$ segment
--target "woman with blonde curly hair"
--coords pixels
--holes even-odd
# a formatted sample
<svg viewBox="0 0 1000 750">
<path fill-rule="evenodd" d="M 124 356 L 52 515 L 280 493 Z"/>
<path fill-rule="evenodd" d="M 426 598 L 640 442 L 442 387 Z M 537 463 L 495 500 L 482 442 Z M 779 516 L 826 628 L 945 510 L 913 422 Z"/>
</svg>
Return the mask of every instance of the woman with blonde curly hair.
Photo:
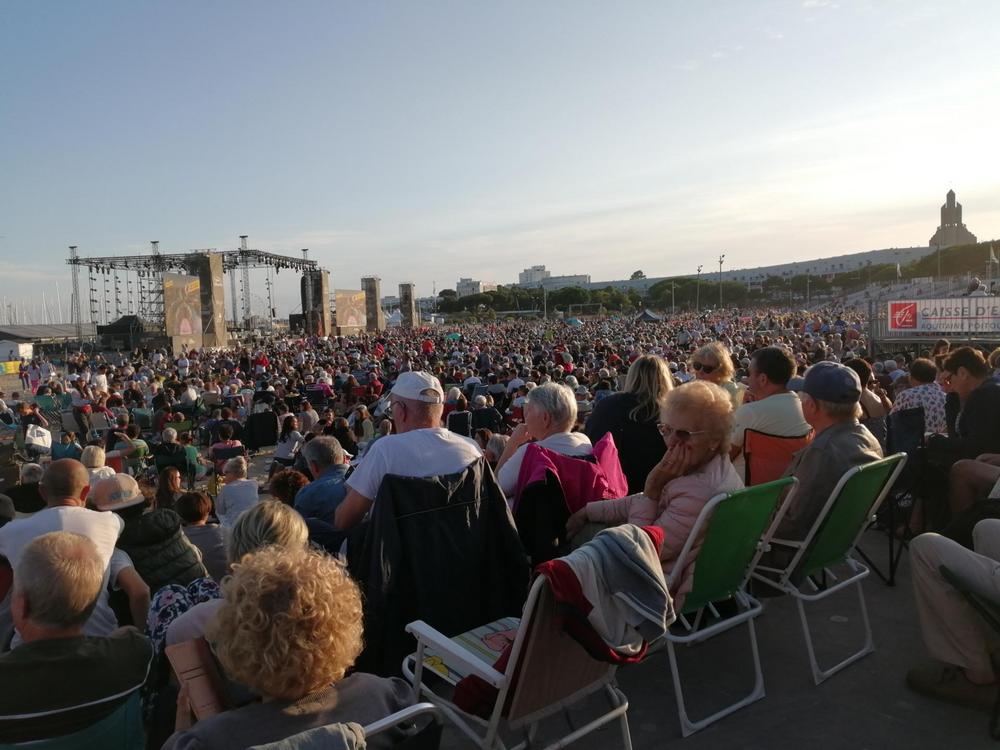
<svg viewBox="0 0 1000 750">
<path fill-rule="evenodd" d="M 664 541 L 659 553 L 665 575 L 671 574 L 675 562 L 702 508 L 714 495 L 742 488 L 743 484 L 728 456 L 733 411 L 728 394 L 717 385 L 703 381 L 694 381 L 670 391 L 660 412 L 658 428 L 666 449 L 663 459 L 648 473 L 643 492 L 623 498 L 591 502 L 571 516 L 567 523 L 567 532 L 574 537 L 587 522 L 607 524 L 631 523 L 642 526 L 654 524 L 664 530 Z M 682 606 L 684 597 L 693 584 L 694 562 L 701 543 L 699 539 L 676 588 L 672 592 L 678 612 Z"/>
<path fill-rule="evenodd" d="M 692 354 L 689 364 L 689 368 L 694 374 L 696 380 L 704 381 L 718 385 L 726 391 L 731 401 L 733 409 L 738 408 L 742 403 L 745 387 L 733 381 L 735 368 L 729 352 L 724 345 L 716 341 L 702 346 Z"/>
<path fill-rule="evenodd" d="M 262 699 L 191 725 L 190 704 L 184 687 L 178 700 L 177 731 L 164 746 L 164 750 L 199 747 L 234 749 L 279 741 L 312 728 L 340 722 L 370 723 L 414 703 L 410 686 L 398 678 L 382 678 L 360 672 L 344 677 L 362 649 L 362 606 L 359 590 L 340 563 L 318 552 L 269 547 L 243 558 L 223 584 L 223 603 L 206 634 L 226 675 L 248 687 Z M 392 747 L 406 736 L 399 732 L 373 738 L 368 747 Z"/>
</svg>

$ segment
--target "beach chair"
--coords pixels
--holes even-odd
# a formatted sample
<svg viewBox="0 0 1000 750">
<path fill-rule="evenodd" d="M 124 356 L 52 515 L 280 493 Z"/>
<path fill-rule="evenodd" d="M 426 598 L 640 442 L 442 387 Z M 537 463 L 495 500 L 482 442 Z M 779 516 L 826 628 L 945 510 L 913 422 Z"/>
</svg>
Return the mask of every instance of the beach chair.
<svg viewBox="0 0 1000 750">
<path fill-rule="evenodd" d="M 791 437 L 779 436 L 746 428 L 744 432 L 743 450 L 745 466 L 744 482 L 747 487 L 771 482 L 781 477 L 790 464 L 795 453 L 809 444 L 812 438 L 811 432 L 803 436 Z"/>
<path fill-rule="evenodd" d="M 861 582 L 871 570 L 852 556 L 855 548 L 905 464 L 906 455 L 901 453 L 848 470 L 837 483 L 803 541 L 784 540 L 771 536 L 771 547 L 790 552 L 790 560 L 783 569 L 757 564 L 753 573 L 754 578 L 791 596 L 796 600 L 814 681 L 817 685 L 874 650 L 873 639 Z M 864 643 L 860 649 L 833 666 L 823 670 L 818 663 L 805 609 L 805 603 L 819 601 L 851 586 L 856 587 L 865 634 Z M 821 586 L 813 577 L 826 573 L 834 583 Z M 836 566 L 847 571 L 841 579 L 830 569 Z"/>
<path fill-rule="evenodd" d="M 0 742 L 0 750 L 11 750 L 29 748 L 33 750 L 77 750 L 81 748 L 100 748 L 104 750 L 142 750 L 145 746 L 145 733 L 143 727 L 139 691 L 135 689 L 125 701 L 108 715 L 91 725 L 70 734 L 26 743 L 10 743 Z"/>
<path fill-rule="evenodd" d="M 525 739 L 509 749 L 516 750 L 535 746 L 533 741 L 540 721 L 582 702 L 587 697 L 603 689 L 610 700 L 610 710 L 599 712 L 584 724 L 545 746 L 547 750 L 563 747 L 617 719 L 621 734 L 620 742 L 607 745 L 632 750 L 627 717 L 628 700 L 615 683 L 616 665 L 596 660 L 575 640 L 565 633 L 557 621 L 554 599 L 546 576 L 538 576 L 532 585 L 521 618 L 507 618 L 498 625 L 504 633 L 516 628 L 506 667 L 502 672 L 492 666 L 497 655 L 486 648 L 474 648 L 478 630 L 487 632 L 495 623 L 451 639 L 421 621 L 410 623 L 406 630 L 417 638 L 417 651 L 403 661 L 403 671 L 421 698 L 425 698 L 438 707 L 475 746 L 487 750 L 508 748 L 500 736 L 501 730 L 525 733 Z M 487 720 L 467 713 L 431 688 L 454 683 L 466 675 L 475 675 L 497 691 L 495 702 Z"/>
<path fill-rule="evenodd" d="M 752 569 L 767 545 L 772 519 L 781 517 L 797 483 L 796 478 L 786 478 L 713 497 L 702 509 L 692 528 L 668 579 L 669 590 L 676 591 L 696 540 L 704 534 L 704 539 L 695 564 L 692 590 L 685 598 L 677 623 L 666 635 L 667 649 L 682 732 L 685 737 L 764 697 L 765 690 L 754 624 L 754 619 L 762 612 L 762 605 L 744 590 Z M 753 689 L 748 695 L 702 719 L 692 721 L 686 708 L 674 644 L 695 645 L 744 624 L 748 627 L 755 679 Z M 737 607 L 732 614 L 721 615 L 714 603 L 732 599 Z M 782 495 L 787 492 L 786 499 L 782 505 Z"/>
</svg>

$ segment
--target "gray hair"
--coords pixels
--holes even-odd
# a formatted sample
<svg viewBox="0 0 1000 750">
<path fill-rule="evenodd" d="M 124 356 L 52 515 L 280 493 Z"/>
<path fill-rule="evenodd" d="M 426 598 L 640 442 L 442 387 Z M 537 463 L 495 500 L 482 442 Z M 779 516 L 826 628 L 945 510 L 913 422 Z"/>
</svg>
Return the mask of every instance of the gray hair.
<svg viewBox="0 0 1000 750">
<path fill-rule="evenodd" d="M 239 515 L 229 534 L 226 547 L 227 557 L 230 564 L 237 563 L 246 555 L 269 546 L 274 546 L 290 549 L 306 549 L 308 545 L 308 529 L 302 517 L 296 510 L 276 500 L 268 500 L 256 504 Z"/>
<path fill-rule="evenodd" d="M 344 462 L 344 451 L 340 443 L 334 436 L 318 436 L 306 443 L 302 449 L 302 453 L 306 461 L 317 466 L 321 470 Z"/>
<path fill-rule="evenodd" d="M 169 443 L 173 443 L 177 441 L 177 431 L 173 428 L 167 427 L 162 432 L 162 438 L 164 442 Z"/>
<path fill-rule="evenodd" d="M 486 445 L 485 452 L 493 455 L 497 461 L 503 453 L 510 436 L 501 434 L 493 434 Z"/>
<path fill-rule="evenodd" d="M 243 478 L 246 478 L 248 471 L 247 460 L 242 456 L 236 456 L 225 461 L 223 465 L 223 470 L 224 474 L 233 474 Z"/>
<path fill-rule="evenodd" d="M 26 484 L 39 483 L 44 473 L 43 467 L 36 463 L 25 463 L 20 467 L 19 474 L 19 479 L 22 484 Z"/>
<path fill-rule="evenodd" d="M 819 410 L 832 419 L 843 421 L 851 419 L 859 420 L 863 415 L 863 411 L 859 402 L 841 403 L 831 402 L 810 397 L 816 405 Z"/>
<path fill-rule="evenodd" d="M 61 629 L 82 625 L 91 615 L 101 591 L 106 567 L 93 541 L 83 535 L 67 532 L 51 532 L 38 537 L 24 548 L 13 574 L 14 592 L 27 598 L 29 618 L 39 625 Z"/>
<path fill-rule="evenodd" d="M 532 389 L 526 398 L 526 403 L 544 411 L 551 417 L 554 425 L 563 431 L 569 431 L 576 422 L 577 414 L 577 405 L 574 393 L 569 387 L 559 383 L 547 382 Z"/>
</svg>

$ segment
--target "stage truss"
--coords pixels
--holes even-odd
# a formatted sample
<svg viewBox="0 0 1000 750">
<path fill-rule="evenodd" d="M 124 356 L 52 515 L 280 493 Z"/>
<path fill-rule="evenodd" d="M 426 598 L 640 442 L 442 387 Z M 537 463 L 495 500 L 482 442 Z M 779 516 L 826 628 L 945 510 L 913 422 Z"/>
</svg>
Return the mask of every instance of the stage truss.
<svg viewBox="0 0 1000 750">
<path fill-rule="evenodd" d="M 159 253 L 159 242 L 152 241 L 150 255 L 79 257 L 77 246 L 71 246 L 67 263 L 72 266 L 72 315 L 78 338 L 83 339 L 83 323 L 108 324 L 125 315 L 136 315 L 152 330 L 163 331 L 165 323 L 163 296 L 163 273 L 195 274 L 205 255 L 220 256 L 224 275 L 228 276 L 231 315 L 228 322 L 231 330 L 244 331 L 253 329 L 252 295 L 250 270 L 265 269 L 266 318 L 275 319 L 274 290 L 275 275 L 282 269 L 289 269 L 308 277 L 322 270 L 316 261 L 308 259 L 308 249 L 302 249 L 302 257 L 287 256 L 247 247 L 247 236 L 241 235 L 239 248 L 234 250 L 199 249 L 178 253 Z M 85 319 L 80 277 L 85 268 L 87 273 L 89 322 Z"/>
</svg>

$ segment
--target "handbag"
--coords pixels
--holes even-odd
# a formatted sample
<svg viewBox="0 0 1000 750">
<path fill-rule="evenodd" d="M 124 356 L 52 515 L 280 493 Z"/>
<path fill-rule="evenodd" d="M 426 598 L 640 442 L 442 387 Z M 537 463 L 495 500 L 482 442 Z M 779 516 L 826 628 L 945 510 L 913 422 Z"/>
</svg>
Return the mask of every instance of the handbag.
<svg viewBox="0 0 1000 750">
<path fill-rule="evenodd" d="M 38 448 L 51 449 L 52 439 L 50 431 L 38 425 L 32 424 L 27 426 L 25 437 L 25 445 L 32 446 Z"/>
</svg>

